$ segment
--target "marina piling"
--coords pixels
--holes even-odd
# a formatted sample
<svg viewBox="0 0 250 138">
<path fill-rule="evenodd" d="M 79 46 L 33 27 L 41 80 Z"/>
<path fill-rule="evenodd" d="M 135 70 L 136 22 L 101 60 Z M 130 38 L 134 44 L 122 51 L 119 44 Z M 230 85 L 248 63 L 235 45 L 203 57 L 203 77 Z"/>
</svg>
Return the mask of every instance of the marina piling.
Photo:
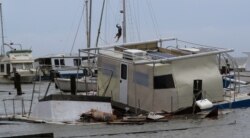
<svg viewBox="0 0 250 138">
<path fill-rule="evenodd" d="M 194 94 L 192 109 L 193 107 L 193 114 L 199 112 L 200 112 L 200 110 L 198 106 L 196 105 L 196 101 L 201 100 L 202 100 L 202 80 L 194 80 L 193 83 L 193 96 Z"/>
<path fill-rule="evenodd" d="M 70 75 L 71 87 L 71 95 L 76 95 L 76 77 L 72 75 L 71 77 Z"/>
<path fill-rule="evenodd" d="M 17 95 L 22 95 L 21 84 L 21 78 L 20 74 L 16 73 L 15 72 L 14 79 L 14 84 L 17 91 Z"/>
<path fill-rule="evenodd" d="M 202 80 L 194 80 L 193 89 L 193 93 L 196 101 L 199 100 L 203 99 L 202 98 Z"/>
</svg>

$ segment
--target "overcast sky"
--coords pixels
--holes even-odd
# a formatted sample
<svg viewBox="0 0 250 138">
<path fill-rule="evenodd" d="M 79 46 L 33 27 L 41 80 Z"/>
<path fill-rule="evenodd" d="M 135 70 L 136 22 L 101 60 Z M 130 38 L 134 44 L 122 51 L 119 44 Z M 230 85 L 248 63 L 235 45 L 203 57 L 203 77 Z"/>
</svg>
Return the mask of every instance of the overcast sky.
<svg viewBox="0 0 250 138">
<path fill-rule="evenodd" d="M 250 0 L 160 0 L 126 0 L 128 14 L 127 18 L 128 34 L 128 41 L 139 41 L 170 37 L 176 37 L 180 39 L 198 43 L 227 48 L 232 48 L 236 51 L 233 55 L 242 57 L 241 52 L 250 51 L 250 13 Z M 0 0 L 2 4 L 5 43 L 13 42 L 22 44 L 23 48 L 32 48 L 34 57 L 37 57 L 55 53 L 69 53 L 71 49 L 83 9 L 84 0 Z M 121 24 L 122 20 L 122 16 L 119 12 L 122 6 L 121 0 L 106 0 L 107 3 L 103 18 L 100 45 L 113 44 L 115 41 L 114 36 L 117 31 L 115 27 L 116 23 Z M 101 5 L 102 0 L 93 0 L 92 46 L 94 46 L 96 38 L 97 27 L 99 22 Z M 73 50 L 76 53 L 78 49 L 86 47 L 85 25 L 85 20 L 82 20 Z"/>
</svg>

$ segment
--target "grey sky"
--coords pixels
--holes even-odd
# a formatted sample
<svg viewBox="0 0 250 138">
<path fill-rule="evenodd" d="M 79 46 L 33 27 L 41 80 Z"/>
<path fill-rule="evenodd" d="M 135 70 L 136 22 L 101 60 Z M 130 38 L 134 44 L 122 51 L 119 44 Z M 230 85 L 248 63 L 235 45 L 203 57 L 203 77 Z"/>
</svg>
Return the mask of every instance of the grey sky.
<svg viewBox="0 0 250 138">
<path fill-rule="evenodd" d="M 241 56 L 241 52 L 250 51 L 250 42 L 249 38 L 250 28 L 250 1 L 248 0 L 161 0 L 126 0 L 128 12 L 128 41 L 139 41 L 164 37 L 176 37 L 180 39 L 203 44 L 236 49 L 234 55 Z M 1 0 L 3 9 L 5 41 L 10 42 L 21 43 L 25 49 L 32 47 L 34 57 L 55 53 L 67 53 L 70 51 L 83 8 L 84 0 Z M 122 17 L 119 11 L 121 8 L 121 0 L 107 0 L 107 9 L 104 15 L 100 44 L 105 45 L 115 43 L 114 36 L 117 31 L 115 27 L 117 23 L 121 24 Z M 93 0 L 93 25 L 92 44 L 94 45 L 100 13 L 101 0 Z M 82 21 L 74 49 L 75 53 L 80 48 L 85 48 L 86 43 L 85 36 L 85 23 Z"/>
</svg>

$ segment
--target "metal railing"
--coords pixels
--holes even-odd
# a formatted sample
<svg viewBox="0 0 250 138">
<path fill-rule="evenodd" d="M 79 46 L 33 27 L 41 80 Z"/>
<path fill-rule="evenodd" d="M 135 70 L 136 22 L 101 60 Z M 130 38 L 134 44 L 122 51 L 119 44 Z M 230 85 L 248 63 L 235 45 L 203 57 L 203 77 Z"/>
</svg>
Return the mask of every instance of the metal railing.
<svg viewBox="0 0 250 138">
<path fill-rule="evenodd" d="M 20 107 L 21 106 L 21 115 L 24 116 L 26 115 L 25 107 L 25 103 L 23 102 L 27 101 L 31 101 L 31 100 L 20 98 L 22 99 L 18 99 L 12 98 L 14 99 L 3 99 L 5 114 L 7 118 L 8 114 L 6 104 L 7 100 L 8 101 L 12 102 L 13 116 L 14 117 L 20 113 L 20 112 L 17 112 L 17 105 L 19 105 L 15 103 L 18 101 L 22 102 L 21 103 Z"/>
</svg>

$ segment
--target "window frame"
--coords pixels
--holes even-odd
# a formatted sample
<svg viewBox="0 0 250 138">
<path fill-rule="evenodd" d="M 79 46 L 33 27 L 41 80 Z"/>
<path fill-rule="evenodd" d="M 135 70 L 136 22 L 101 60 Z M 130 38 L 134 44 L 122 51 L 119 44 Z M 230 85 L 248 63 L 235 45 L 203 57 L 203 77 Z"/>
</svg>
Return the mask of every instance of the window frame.
<svg viewBox="0 0 250 138">
<path fill-rule="evenodd" d="M 54 59 L 54 63 L 55 67 L 59 67 L 60 66 L 60 62 L 59 59 Z"/>
<path fill-rule="evenodd" d="M 154 81 L 153 88 L 156 89 L 170 89 L 175 88 L 175 83 L 173 77 L 173 75 L 171 74 L 167 74 L 165 75 L 154 76 L 153 79 L 153 83 Z"/>
<path fill-rule="evenodd" d="M 5 72 L 5 65 L 4 64 L 0 64 L 0 72 L 3 73 Z"/>
</svg>

